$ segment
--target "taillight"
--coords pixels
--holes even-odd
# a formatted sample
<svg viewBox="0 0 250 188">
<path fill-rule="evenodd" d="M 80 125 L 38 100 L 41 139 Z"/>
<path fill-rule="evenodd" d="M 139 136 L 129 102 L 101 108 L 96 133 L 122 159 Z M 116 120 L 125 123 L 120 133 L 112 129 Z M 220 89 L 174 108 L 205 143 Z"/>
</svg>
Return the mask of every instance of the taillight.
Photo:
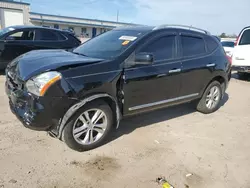
<svg viewBox="0 0 250 188">
<path fill-rule="evenodd" d="M 230 64 L 232 64 L 232 56 L 230 56 L 226 55 L 227 58 Z"/>
<path fill-rule="evenodd" d="M 239 35 L 236 40 L 234 44 L 236 47 L 238 44 L 240 35 Z"/>
<path fill-rule="evenodd" d="M 239 43 L 240 37 L 242 33 L 244 30 L 244 28 L 239 34 L 236 39 L 235 44 L 236 47 Z"/>
</svg>

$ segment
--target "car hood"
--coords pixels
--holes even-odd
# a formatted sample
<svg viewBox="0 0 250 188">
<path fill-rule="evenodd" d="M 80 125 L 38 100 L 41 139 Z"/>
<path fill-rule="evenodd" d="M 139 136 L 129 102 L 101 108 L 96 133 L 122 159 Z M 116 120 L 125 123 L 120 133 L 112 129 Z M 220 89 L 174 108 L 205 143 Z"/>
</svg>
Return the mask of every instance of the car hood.
<svg viewBox="0 0 250 188">
<path fill-rule="evenodd" d="M 92 63 L 95 63 L 103 61 L 103 59 L 92 58 L 80 55 L 75 54 L 64 50 L 35 50 L 37 51 L 32 51 L 21 56 L 14 60 L 8 65 L 8 69 L 15 69 L 18 73 L 18 77 L 23 80 L 25 81 L 34 76 L 47 71 L 54 70 L 67 66 L 84 65 Z"/>
</svg>

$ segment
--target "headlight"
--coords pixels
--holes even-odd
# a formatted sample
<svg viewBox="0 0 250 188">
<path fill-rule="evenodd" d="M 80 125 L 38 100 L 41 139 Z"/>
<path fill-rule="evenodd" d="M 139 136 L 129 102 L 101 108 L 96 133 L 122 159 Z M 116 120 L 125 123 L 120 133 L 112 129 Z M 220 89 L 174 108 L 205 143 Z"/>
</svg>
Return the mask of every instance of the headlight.
<svg viewBox="0 0 250 188">
<path fill-rule="evenodd" d="M 61 74 L 57 72 L 53 71 L 54 72 L 49 72 L 43 73 L 33 78 L 32 78 L 26 82 L 26 87 L 29 92 L 34 94 L 38 96 L 43 96 L 50 86 L 56 82 L 61 79 Z"/>
</svg>

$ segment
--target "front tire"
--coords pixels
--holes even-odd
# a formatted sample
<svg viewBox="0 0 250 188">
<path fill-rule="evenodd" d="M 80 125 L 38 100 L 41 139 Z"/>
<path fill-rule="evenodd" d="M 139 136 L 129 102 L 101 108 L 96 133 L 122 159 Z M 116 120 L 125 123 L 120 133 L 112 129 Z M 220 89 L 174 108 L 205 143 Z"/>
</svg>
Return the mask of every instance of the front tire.
<svg viewBox="0 0 250 188">
<path fill-rule="evenodd" d="M 85 105 L 77 111 L 66 125 L 63 131 L 62 136 L 63 141 L 72 149 L 78 151 L 85 151 L 93 149 L 103 144 L 111 131 L 113 123 L 113 116 L 112 111 L 108 104 L 102 101 L 98 100 Z"/>
<path fill-rule="evenodd" d="M 215 112 L 219 108 L 220 102 L 222 98 L 223 94 L 222 92 L 225 92 L 221 84 L 217 81 L 213 81 L 213 82 L 209 84 L 209 85 L 205 91 L 197 106 L 197 111 L 201 112 L 202 113 L 207 114 Z"/>
</svg>

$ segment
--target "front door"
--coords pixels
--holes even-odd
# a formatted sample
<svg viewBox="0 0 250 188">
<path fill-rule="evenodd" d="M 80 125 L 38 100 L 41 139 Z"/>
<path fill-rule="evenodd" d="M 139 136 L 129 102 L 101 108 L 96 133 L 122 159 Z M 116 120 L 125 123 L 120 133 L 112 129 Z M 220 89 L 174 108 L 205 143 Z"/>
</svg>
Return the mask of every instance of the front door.
<svg viewBox="0 0 250 188">
<path fill-rule="evenodd" d="M 1 46 L 0 44 L 1 50 L 1 63 L 7 63 L 9 62 L 20 55 L 21 55 L 32 50 L 33 50 L 33 36 L 34 32 L 35 31 L 31 30 L 23 29 L 25 30 L 20 30 L 12 32 L 1 41 Z"/>
<path fill-rule="evenodd" d="M 243 31 L 239 38 L 238 45 L 236 45 L 233 52 L 232 63 L 233 66 L 237 66 L 242 67 L 246 66 L 250 67 L 250 28 L 248 28 L 244 30 Z"/>
<path fill-rule="evenodd" d="M 124 115 L 127 115 L 135 113 L 139 111 L 144 111 L 150 108 L 155 107 L 166 104 L 179 96 L 180 84 L 180 73 L 181 63 L 176 60 L 177 54 L 176 45 L 177 47 L 177 38 L 175 33 L 166 33 L 157 37 L 154 37 L 148 42 L 137 50 L 136 50 L 135 54 L 142 53 L 153 54 L 154 58 L 153 64 L 147 65 L 136 65 L 132 67 L 125 69 L 124 74 Z M 132 58 L 131 61 L 135 61 Z"/>
</svg>

